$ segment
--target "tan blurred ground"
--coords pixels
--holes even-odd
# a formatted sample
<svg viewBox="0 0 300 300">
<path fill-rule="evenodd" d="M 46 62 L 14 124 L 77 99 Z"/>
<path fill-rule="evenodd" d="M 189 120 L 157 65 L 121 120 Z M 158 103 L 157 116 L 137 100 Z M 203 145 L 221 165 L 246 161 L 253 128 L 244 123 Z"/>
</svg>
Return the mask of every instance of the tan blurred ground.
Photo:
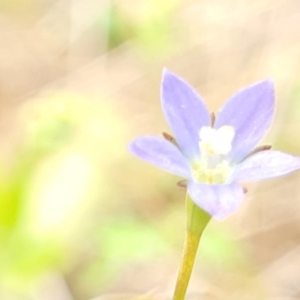
<svg viewBox="0 0 300 300">
<path fill-rule="evenodd" d="M 104 178 L 98 188 L 96 202 L 80 220 L 79 227 L 88 225 L 86 230 L 77 237 L 75 255 L 54 281 L 46 279 L 35 299 L 53 299 L 62 300 L 91 298 L 103 294 L 128 293 L 170 298 L 175 280 L 180 257 L 184 228 L 184 192 L 175 185 L 178 179 L 139 161 L 127 153 L 127 144 L 135 137 L 146 134 L 158 134 L 167 129 L 160 107 L 159 94 L 162 67 L 166 67 L 190 81 L 206 100 L 214 112 L 236 90 L 246 85 L 268 77 L 274 78 L 276 88 L 277 108 L 275 121 L 266 141 L 278 149 L 300 155 L 300 2 L 296 0 L 253 0 L 172 1 L 168 9 L 159 1 L 122 0 L 118 1 L 101 0 L 21 1 L 1 1 L 0 8 L 0 109 L 1 155 L 8 163 L 13 160 L 14 150 L 22 139 L 22 129 L 18 118 L 25 105 L 31 105 L 32 101 L 42 102 L 55 93 L 71 93 L 83 97 L 93 109 L 101 111 L 107 126 L 101 125 L 100 131 L 105 133 L 94 146 L 93 157 L 99 155 L 97 162 Z M 210 255 L 201 249 L 190 287 L 190 299 L 251 299 L 291 300 L 300 298 L 300 173 L 256 184 L 246 184 L 249 190 L 244 204 L 240 211 L 222 223 L 212 222 L 206 233 L 205 241 L 226 227 L 226 239 L 238 246 L 231 248 L 244 253 L 232 253 L 218 261 L 204 259 Z M 128 218 L 151 227 L 163 241 L 162 251 L 145 257 L 138 253 L 123 261 L 105 284 L 97 283 L 103 246 L 96 232 L 98 228 L 114 228 L 113 221 Z M 107 13 L 114 6 L 122 16 L 117 34 L 121 37 L 115 45 L 110 43 L 107 25 L 111 16 Z M 159 45 L 148 41 L 142 32 L 159 32 L 163 32 Z M 129 229 L 127 244 L 111 242 L 114 247 L 126 247 L 136 237 L 134 224 Z M 8 295 L 2 299 L 32 299 Z M 232 260 L 236 256 L 238 261 L 226 261 L 227 256 Z M 52 289 L 59 291 L 51 296 Z"/>
</svg>

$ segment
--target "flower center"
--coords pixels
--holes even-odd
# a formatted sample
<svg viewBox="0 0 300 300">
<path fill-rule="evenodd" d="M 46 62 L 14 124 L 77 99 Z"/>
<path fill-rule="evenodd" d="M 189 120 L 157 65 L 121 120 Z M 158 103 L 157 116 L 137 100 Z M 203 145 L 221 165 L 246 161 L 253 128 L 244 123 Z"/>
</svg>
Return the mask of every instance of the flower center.
<svg viewBox="0 0 300 300">
<path fill-rule="evenodd" d="M 199 146 L 201 155 L 199 159 L 193 163 L 193 175 L 196 181 L 213 184 L 221 184 L 226 182 L 230 176 L 232 172 L 232 167 L 227 159 L 227 155 L 231 150 L 232 146 L 232 142 L 235 134 L 234 127 L 225 125 L 219 128 L 220 129 L 215 129 L 211 127 L 202 127 L 199 133 L 199 139 L 200 137 Z"/>
</svg>

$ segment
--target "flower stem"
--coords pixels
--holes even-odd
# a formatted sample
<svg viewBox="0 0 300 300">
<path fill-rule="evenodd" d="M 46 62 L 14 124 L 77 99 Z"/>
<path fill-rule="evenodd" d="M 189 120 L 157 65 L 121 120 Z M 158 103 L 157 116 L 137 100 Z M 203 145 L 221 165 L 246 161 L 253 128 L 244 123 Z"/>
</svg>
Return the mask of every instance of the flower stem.
<svg viewBox="0 0 300 300">
<path fill-rule="evenodd" d="M 187 225 L 184 245 L 183 254 L 181 261 L 179 272 L 174 293 L 173 300 L 184 300 L 193 268 L 195 260 L 200 239 L 204 230 L 208 223 L 211 218 L 211 216 L 195 205 L 187 194 L 186 200 L 187 214 Z"/>
</svg>

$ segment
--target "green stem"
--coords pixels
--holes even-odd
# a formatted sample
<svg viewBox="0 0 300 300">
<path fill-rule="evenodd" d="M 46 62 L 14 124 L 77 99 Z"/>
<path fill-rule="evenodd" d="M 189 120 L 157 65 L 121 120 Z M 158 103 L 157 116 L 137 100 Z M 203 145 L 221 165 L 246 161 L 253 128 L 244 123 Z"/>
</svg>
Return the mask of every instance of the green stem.
<svg viewBox="0 0 300 300">
<path fill-rule="evenodd" d="M 173 300 L 184 300 L 193 268 L 196 256 L 199 243 L 201 237 L 203 232 L 211 218 L 211 216 L 195 205 L 187 194 L 186 200 L 187 212 L 187 225 L 184 245 L 183 254 L 173 297 Z"/>
</svg>

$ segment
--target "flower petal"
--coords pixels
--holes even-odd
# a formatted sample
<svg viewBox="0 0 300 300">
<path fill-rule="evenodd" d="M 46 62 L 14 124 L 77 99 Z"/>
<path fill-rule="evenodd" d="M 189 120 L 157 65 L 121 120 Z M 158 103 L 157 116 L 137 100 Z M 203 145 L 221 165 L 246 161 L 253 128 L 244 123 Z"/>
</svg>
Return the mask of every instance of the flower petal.
<svg viewBox="0 0 300 300">
<path fill-rule="evenodd" d="M 189 84 L 179 77 L 165 69 L 163 73 L 162 85 L 161 90 L 162 108 L 167 121 L 184 155 L 191 160 L 199 155 L 199 132 L 202 126 L 210 126 L 210 115 L 204 102 L 194 89 Z"/>
<path fill-rule="evenodd" d="M 232 126 L 235 130 L 235 136 L 232 145 L 232 150 L 229 154 L 229 157 L 232 161 L 237 162 L 241 161 L 258 143 L 266 133 L 272 120 L 274 112 L 274 86 L 272 80 L 264 80 L 239 91 L 228 100 L 218 114 L 215 123 L 215 128 L 220 128 L 221 126 L 228 125 Z"/>
<path fill-rule="evenodd" d="M 169 172 L 186 178 L 190 178 L 191 174 L 188 162 L 176 146 L 170 142 L 164 139 L 159 137 L 149 136 L 145 136 L 137 139 L 132 142 L 129 146 L 129 150 L 134 154 L 140 158 L 164 170 Z"/>
<path fill-rule="evenodd" d="M 224 185 L 218 185 L 202 184 L 194 182 L 190 182 L 188 185 L 188 192 L 191 198 L 197 205 L 216 218 L 220 220 L 226 217 L 236 211 L 240 205 L 244 197 L 244 193 L 242 187 L 236 184 Z"/>
<path fill-rule="evenodd" d="M 277 151 L 269 150 L 264 150 L 256 153 L 245 159 L 245 160 L 235 167 L 233 178 L 233 180 L 258 180 L 281 176 L 300 169 L 300 157 L 298 157 Z"/>
</svg>

